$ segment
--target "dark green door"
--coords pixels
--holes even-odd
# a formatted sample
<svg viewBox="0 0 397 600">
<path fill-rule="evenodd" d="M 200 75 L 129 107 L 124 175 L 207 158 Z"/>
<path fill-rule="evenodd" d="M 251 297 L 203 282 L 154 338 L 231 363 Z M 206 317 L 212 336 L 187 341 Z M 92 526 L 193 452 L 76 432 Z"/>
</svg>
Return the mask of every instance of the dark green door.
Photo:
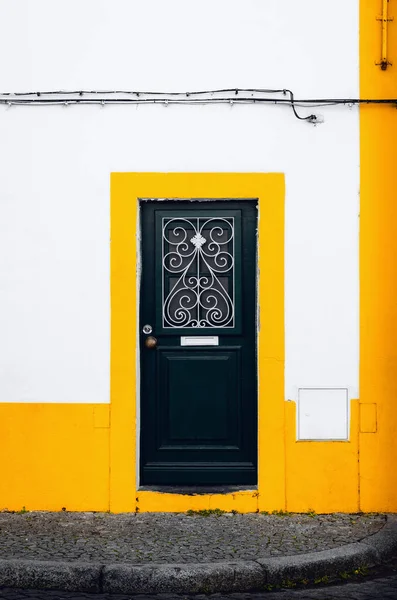
<svg viewBox="0 0 397 600">
<path fill-rule="evenodd" d="M 141 204 L 142 270 L 140 302 L 141 420 L 141 485 L 248 485 L 257 483 L 257 386 L 256 353 L 256 244 L 257 217 L 256 200 L 190 201 L 170 201 L 142 200 Z"/>
</svg>

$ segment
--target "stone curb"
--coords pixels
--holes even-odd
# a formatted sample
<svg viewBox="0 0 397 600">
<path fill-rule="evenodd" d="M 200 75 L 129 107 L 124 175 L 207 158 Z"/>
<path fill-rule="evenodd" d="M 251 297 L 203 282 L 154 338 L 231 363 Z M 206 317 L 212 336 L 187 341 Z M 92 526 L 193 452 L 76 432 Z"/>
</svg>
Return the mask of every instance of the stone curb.
<svg viewBox="0 0 397 600">
<path fill-rule="evenodd" d="M 13 559 L 11 560 L 0 560 L 0 587 L 9 587 L 27 589 L 53 589 L 65 591 L 94 592 L 100 592 L 102 581 L 102 566 L 94 563 L 82 563 L 38 561 Z"/>
<path fill-rule="evenodd" d="M 56 562 L 17 560 L 0 560 L 0 587 L 9 587 L 29 589 L 46 589 L 81 592 L 95 592 L 148 594 L 165 593 L 187 593 L 244 592 L 263 589 L 266 584 L 280 584 L 307 579 L 313 580 L 327 576 L 336 576 L 342 572 L 350 572 L 358 568 L 376 566 L 397 553 L 397 515 L 388 515 L 386 524 L 379 532 L 356 543 L 349 544 L 334 549 L 291 556 L 261 558 L 256 561 L 244 561 L 183 564 L 138 565 L 118 564 L 103 565 L 96 563 Z"/>
</svg>

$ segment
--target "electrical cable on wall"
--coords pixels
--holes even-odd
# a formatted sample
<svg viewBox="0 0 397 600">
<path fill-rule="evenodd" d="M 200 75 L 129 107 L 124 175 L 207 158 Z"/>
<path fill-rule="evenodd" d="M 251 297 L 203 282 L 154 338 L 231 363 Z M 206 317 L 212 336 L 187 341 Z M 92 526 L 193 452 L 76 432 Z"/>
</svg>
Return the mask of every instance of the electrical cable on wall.
<svg viewBox="0 0 397 600">
<path fill-rule="evenodd" d="M 320 115 L 312 114 L 304 116 L 298 113 L 297 108 L 305 108 L 310 109 L 331 106 L 343 105 L 380 104 L 397 106 L 397 99 L 374 99 L 342 98 L 314 99 L 296 99 L 292 91 L 287 89 L 235 88 L 227 88 L 223 89 L 179 92 L 144 91 L 106 90 L 45 91 L 11 92 L 0 93 L 0 105 L 13 106 L 23 106 L 86 105 L 108 105 L 127 104 L 140 105 L 148 104 L 179 105 L 183 104 L 194 105 L 223 104 L 264 104 L 285 105 L 291 107 L 296 118 L 315 125 L 324 121 Z"/>
</svg>

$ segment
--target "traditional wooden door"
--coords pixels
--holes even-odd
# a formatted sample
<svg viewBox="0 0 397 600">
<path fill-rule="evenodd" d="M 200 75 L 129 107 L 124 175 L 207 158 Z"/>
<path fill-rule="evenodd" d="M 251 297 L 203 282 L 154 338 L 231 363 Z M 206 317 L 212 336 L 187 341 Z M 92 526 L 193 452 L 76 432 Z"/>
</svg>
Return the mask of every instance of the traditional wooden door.
<svg viewBox="0 0 397 600">
<path fill-rule="evenodd" d="M 141 204 L 142 272 L 140 301 L 141 427 L 140 485 L 248 485 L 257 483 L 257 407 L 256 296 L 257 208 L 254 200 L 190 201 L 143 200 Z"/>
</svg>

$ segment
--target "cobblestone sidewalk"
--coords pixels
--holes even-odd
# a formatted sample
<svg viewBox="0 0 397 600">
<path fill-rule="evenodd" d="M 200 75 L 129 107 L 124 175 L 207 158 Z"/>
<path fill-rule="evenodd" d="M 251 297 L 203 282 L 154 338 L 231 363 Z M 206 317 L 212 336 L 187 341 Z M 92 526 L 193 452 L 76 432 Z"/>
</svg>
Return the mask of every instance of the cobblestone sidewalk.
<svg viewBox="0 0 397 600">
<path fill-rule="evenodd" d="M 291 514 L 286 515 L 248 514 L 174 514 L 164 513 L 126 514 L 116 515 L 104 513 L 57 513 L 35 512 L 20 513 L 0 512 L 0 558 L 5 559 L 15 558 L 48 561 L 63 561 L 127 563 L 133 564 L 196 563 L 237 560 L 255 560 L 263 557 L 292 555 L 330 549 L 355 542 L 377 532 L 383 527 L 386 517 L 382 515 L 343 514 L 321 515 Z"/>
</svg>

